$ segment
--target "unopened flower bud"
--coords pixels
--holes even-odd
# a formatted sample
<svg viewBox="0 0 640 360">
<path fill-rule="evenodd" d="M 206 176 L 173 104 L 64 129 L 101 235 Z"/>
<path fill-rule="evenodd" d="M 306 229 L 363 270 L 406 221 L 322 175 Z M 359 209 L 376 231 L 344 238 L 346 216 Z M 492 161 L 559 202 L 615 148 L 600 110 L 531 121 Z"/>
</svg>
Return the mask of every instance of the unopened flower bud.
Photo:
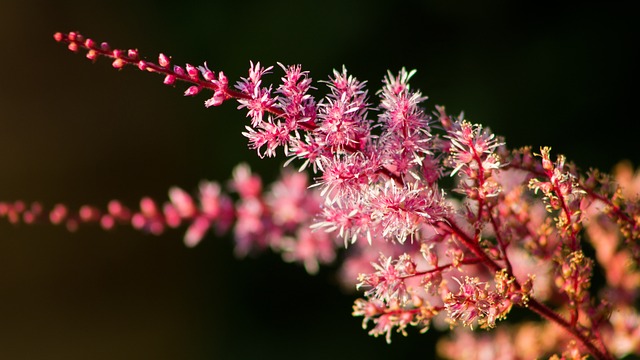
<svg viewBox="0 0 640 360">
<path fill-rule="evenodd" d="M 198 78 L 199 72 L 195 67 L 190 64 L 186 64 L 186 70 L 188 75 L 192 78 Z"/>
<path fill-rule="evenodd" d="M 91 60 L 94 61 L 97 59 L 98 55 L 96 51 L 95 50 L 91 50 L 87 52 L 86 57 Z"/>
<path fill-rule="evenodd" d="M 148 217 L 153 217 L 157 215 L 158 213 L 158 209 L 154 200 L 148 197 L 145 197 L 140 200 L 140 207 L 142 214 Z"/>
<path fill-rule="evenodd" d="M 221 91 L 216 91 L 213 97 L 205 101 L 205 105 L 207 108 L 213 106 L 218 106 L 222 104 L 224 100 L 224 93 L 220 92 Z"/>
<path fill-rule="evenodd" d="M 146 223 L 146 219 L 145 218 L 142 214 L 138 213 L 135 213 L 131 219 L 132 228 L 133 227 L 138 230 L 143 228 L 144 227 Z"/>
<path fill-rule="evenodd" d="M 84 42 L 85 47 L 90 48 L 88 49 L 92 49 L 94 48 L 96 44 L 95 43 L 92 39 L 88 38 L 90 39 L 86 39 L 85 44 Z"/>
<path fill-rule="evenodd" d="M 173 85 L 176 79 L 174 75 L 167 75 L 164 80 L 163 83 L 167 85 Z"/>
<path fill-rule="evenodd" d="M 118 58 L 113 61 L 112 66 L 117 69 L 124 67 L 125 63 L 123 59 Z"/>
<path fill-rule="evenodd" d="M 194 85 L 195 86 L 191 86 L 184 92 L 184 96 L 193 96 L 197 95 L 200 91 L 200 88 Z"/>
<path fill-rule="evenodd" d="M 112 230 L 115 225 L 115 219 L 110 215 L 106 214 L 102 216 L 100 220 L 100 226 L 105 230 Z"/>
<path fill-rule="evenodd" d="M 166 54 L 161 53 L 159 54 L 158 63 L 160 66 L 165 68 L 169 66 L 170 62 L 170 58 L 165 55 Z"/>
<path fill-rule="evenodd" d="M 203 72 L 203 76 L 207 81 L 211 81 L 215 80 L 215 73 L 212 71 L 208 69 L 205 69 Z"/>
<path fill-rule="evenodd" d="M 185 72 L 183 68 L 179 66 L 175 65 L 173 68 L 173 72 L 178 75 L 180 76 L 184 76 L 185 74 Z"/>
<path fill-rule="evenodd" d="M 137 50 L 135 49 L 129 49 L 127 53 L 128 57 L 134 60 L 137 60 L 139 55 Z"/>
<path fill-rule="evenodd" d="M 415 294 L 413 295 L 412 296 L 412 300 L 413 306 L 417 308 L 422 306 L 424 302 L 422 298 L 422 297 L 419 296 Z"/>
<path fill-rule="evenodd" d="M 100 47 L 102 51 L 109 52 L 110 50 L 110 45 L 108 43 L 104 42 L 102 42 Z"/>
</svg>

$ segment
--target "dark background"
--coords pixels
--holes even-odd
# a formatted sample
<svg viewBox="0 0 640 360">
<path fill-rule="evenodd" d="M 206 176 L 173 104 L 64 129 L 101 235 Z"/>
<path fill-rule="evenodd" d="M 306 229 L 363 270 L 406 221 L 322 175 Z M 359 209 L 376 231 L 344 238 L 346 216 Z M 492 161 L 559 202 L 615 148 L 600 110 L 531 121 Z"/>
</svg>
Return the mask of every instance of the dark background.
<svg viewBox="0 0 640 360">
<path fill-rule="evenodd" d="M 640 162 L 636 109 L 638 26 L 635 12 L 615 4 L 545 6 L 535 3 L 452 4 L 419 2 L 325 1 L 300 4 L 257 1 L 12 1 L 0 4 L 0 147 L 0 200 L 40 200 L 50 205 L 62 200 L 73 206 L 88 203 L 102 205 L 114 197 L 134 206 L 143 194 L 162 200 L 171 185 L 193 190 L 200 179 L 226 181 L 234 165 L 243 160 L 270 180 L 283 160 L 260 161 L 241 135 L 246 120 L 231 102 L 213 110 L 202 107 L 206 97 L 182 98 L 183 87 L 163 87 L 160 77 L 128 69 L 117 72 L 104 59 L 94 65 L 53 41 L 53 32 L 78 30 L 88 36 L 121 48 L 137 48 L 151 60 L 164 51 L 178 63 L 207 61 L 213 70 L 223 69 L 232 80 L 245 75 L 249 61 L 300 63 L 318 80 L 326 79 L 332 69 L 346 65 L 352 74 L 368 81 L 373 95 L 388 68 L 394 72 L 403 66 L 420 70 L 411 84 L 430 96 L 428 107 L 443 103 L 452 112 L 465 111 L 468 119 L 490 127 L 513 147 L 550 145 L 583 168 L 597 167 L 607 171 L 622 158 Z M 404 338 L 395 335 L 392 346 L 368 336 L 350 314 L 354 294 L 343 294 L 329 269 L 312 278 L 300 267 L 283 263 L 274 254 L 240 261 L 233 257 L 231 239 L 209 236 L 195 250 L 183 247 L 179 230 L 155 238 L 124 228 L 109 233 L 86 227 L 74 235 L 54 226 L 13 226 L 0 222 L 0 359 L 217 359 L 318 359 L 432 357 L 436 331 Z"/>
</svg>

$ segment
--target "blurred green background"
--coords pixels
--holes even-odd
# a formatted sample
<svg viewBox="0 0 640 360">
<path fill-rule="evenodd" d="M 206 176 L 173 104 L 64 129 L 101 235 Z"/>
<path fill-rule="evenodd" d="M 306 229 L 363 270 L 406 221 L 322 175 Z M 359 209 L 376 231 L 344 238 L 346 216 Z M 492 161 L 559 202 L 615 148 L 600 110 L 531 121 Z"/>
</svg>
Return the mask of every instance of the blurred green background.
<svg viewBox="0 0 640 360">
<path fill-rule="evenodd" d="M 162 200 L 172 184 L 194 190 L 200 179 L 225 181 L 236 163 L 243 160 L 271 180 L 283 160 L 260 161 L 241 135 L 246 120 L 231 102 L 213 110 L 202 107 L 206 97 L 182 98 L 183 87 L 163 87 L 161 78 L 131 69 L 116 71 L 103 59 L 94 65 L 53 41 L 54 31 L 76 31 L 119 48 L 137 48 L 151 60 L 164 51 L 180 63 L 208 63 L 213 70 L 223 69 L 232 80 L 245 75 L 249 61 L 300 63 L 318 80 L 326 79 L 332 69 L 346 65 L 352 74 L 368 81 L 373 95 L 388 68 L 395 71 L 404 66 L 420 70 L 411 84 L 430 96 L 429 105 L 444 104 L 450 112 L 465 111 L 467 118 L 505 136 L 510 147 L 550 145 L 583 168 L 598 167 L 607 171 L 622 158 L 640 162 L 636 114 L 638 73 L 638 30 L 636 13 L 617 4 L 560 5 L 502 2 L 464 5 L 452 2 L 329 1 L 300 3 L 269 1 L 2 1 L 0 7 L 1 54 L 0 111 L 0 170 L 0 200 L 40 200 L 50 205 L 62 200 L 72 205 L 87 203 L 102 205 L 114 197 L 134 206 L 143 194 Z M 350 314 L 354 296 L 340 291 L 330 268 L 311 278 L 300 267 L 283 263 L 274 255 L 238 260 L 233 257 L 231 239 L 209 236 L 195 250 L 182 247 L 182 231 L 172 231 L 158 238 L 123 228 L 107 233 L 87 227 L 72 235 L 54 226 L 10 226 L 4 220 L 0 225 L 0 359 L 318 359 L 433 357 L 436 332 L 404 338 L 395 335 L 392 346 L 368 336 Z"/>
</svg>

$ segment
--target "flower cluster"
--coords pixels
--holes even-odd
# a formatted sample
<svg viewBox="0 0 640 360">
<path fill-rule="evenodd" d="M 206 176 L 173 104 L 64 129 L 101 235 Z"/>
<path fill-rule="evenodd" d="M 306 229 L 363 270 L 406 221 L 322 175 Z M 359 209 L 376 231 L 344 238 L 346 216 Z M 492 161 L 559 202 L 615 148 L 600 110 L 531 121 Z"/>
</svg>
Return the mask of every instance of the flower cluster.
<svg viewBox="0 0 640 360">
<path fill-rule="evenodd" d="M 640 284 L 640 176 L 621 166 L 613 178 L 593 170 L 583 173 L 559 154 L 553 162 L 548 146 L 535 155 L 529 147 L 510 151 L 505 142 L 482 125 L 448 114 L 442 106 L 431 115 L 422 107 L 427 98 L 408 84 L 415 71 L 400 70 L 384 77 L 376 101 L 369 98 L 368 86 L 342 68 L 322 83 L 328 87 L 325 97 L 315 99 L 309 91 L 316 88 L 308 72 L 297 66 L 278 65 L 283 72 L 279 84 L 265 85 L 266 78 L 275 68 L 251 62 L 247 78 L 242 78 L 231 88 L 223 71 L 212 72 L 207 65 L 171 66 L 169 57 L 160 53 L 157 63 L 141 59 L 136 50 L 119 50 L 73 33 L 53 35 L 73 51 L 86 50 L 88 59 L 110 58 L 115 69 L 130 66 L 163 75 L 165 84 L 186 83 L 185 97 L 212 91 L 204 106 L 217 106 L 235 98 L 249 119 L 244 135 L 259 157 L 284 155 L 285 162 L 313 172 L 312 183 L 304 173 L 283 172 L 281 179 L 265 190 L 260 179 L 243 164 L 235 170 L 228 190 L 237 195 L 234 201 L 217 183 L 203 182 L 195 198 L 180 188 L 170 189 L 168 202 L 162 207 L 148 197 L 141 201 L 139 210 L 131 210 L 114 200 L 105 212 L 89 205 L 73 213 L 63 205 L 56 205 L 49 213 L 50 223 L 64 223 L 72 230 L 84 222 L 99 222 L 106 230 L 122 222 L 154 234 L 187 223 L 185 243 L 194 247 L 210 229 L 233 229 L 238 256 L 270 248 L 281 253 L 285 260 L 301 262 L 309 273 L 317 273 L 319 265 L 335 261 L 338 246 L 344 242 L 346 249 L 340 271 L 343 283 L 365 292 L 355 302 L 352 315 L 363 317 L 363 326 L 374 336 L 384 335 L 388 343 L 394 330 L 406 336 L 410 325 L 425 331 L 431 327 L 454 328 L 454 336 L 439 343 L 438 352 L 447 358 L 469 358 L 469 354 L 482 351 L 494 358 L 537 358 L 541 356 L 606 359 L 640 353 L 640 313 L 637 308 Z M 14 222 L 34 223 L 47 217 L 41 203 L 0 203 L 0 215 Z M 537 313 L 542 321 L 524 321 L 507 332 L 496 321 L 505 319 L 515 306 Z M 592 274 L 598 266 L 603 269 L 605 281 L 597 284 Z M 446 175 L 454 178 L 455 184 L 451 189 L 440 188 Z M 497 330 L 476 335 L 467 332 L 475 327 Z M 588 257 L 587 242 L 595 252 L 594 259 Z M 533 345 L 521 345 L 528 338 Z"/>
</svg>

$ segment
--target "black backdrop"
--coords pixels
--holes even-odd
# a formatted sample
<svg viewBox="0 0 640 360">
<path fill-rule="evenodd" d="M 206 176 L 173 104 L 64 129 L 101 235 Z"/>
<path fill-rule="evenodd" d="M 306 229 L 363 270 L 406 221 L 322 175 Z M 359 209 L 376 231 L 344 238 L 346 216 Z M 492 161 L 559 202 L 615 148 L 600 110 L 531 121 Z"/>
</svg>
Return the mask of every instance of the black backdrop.
<svg viewBox="0 0 640 360">
<path fill-rule="evenodd" d="M 206 97 L 182 98 L 182 90 L 163 86 L 159 77 L 129 69 L 114 71 L 104 59 L 95 65 L 52 41 L 53 32 L 77 30 L 120 48 L 135 47 L 152 59 L 162 50 L 179 62 L 209 63 L 214 70 L 223 69 L 233 80 L 245 74 L 249 61 L 302 63 L 316 80 L 326 79 L 331 70 L 345 65 L 357 78 L 369 80 L 373 94 L 387 70 L 395 71 L 404 66 L 419 70 L 412 84 L 430 96 L 429 105 L 444 104 L 452 113 L 464 110 L 471 121 L 483 123 L 504 136 L 512 147 L 549 145 L 585 168 L 593 166 L 607 171 L 621 158 L 639 162 L 636 107 L 638 26 L 633 11 L 615 4 L 548 6 L 502 2 L 465 5 L 380 1 L 343 2 L 333 0 L 301 4 L 255 1 L 3 1 L 0 7 L 1 54 L 0 113 L 0 200 L 22 199 L 100 205 L 115 197 L 133 206 L 144 194 L 163 200 L 172 184 L 195 190 L 199 179 L 226 180 L 235 164 L 243 160 L 271 180 L 283 159 L 259 161 L 241 136 L 245 119 L 232 104 L 210 110 L 201 106 Z M 108 233 L 88 227 L 73 235 L 53 226 L 11 226 L 2 221 L 0 233 L 0 359 L 102 359 L 125 358 L 176 359 L 312 359 L 433 357 L 437 331 L 405 338 L 395 335 L 392 346 L 366 335 L 349 311 L 355 295 L 339 291 L 330 268 L 313 277 L 271 255 L 241 260 L 233 258 L 231 239 L 209 236 L 196 249 L 184 249 L 179 230 L 155 238 L 124 228 Z"/>
</svg>

